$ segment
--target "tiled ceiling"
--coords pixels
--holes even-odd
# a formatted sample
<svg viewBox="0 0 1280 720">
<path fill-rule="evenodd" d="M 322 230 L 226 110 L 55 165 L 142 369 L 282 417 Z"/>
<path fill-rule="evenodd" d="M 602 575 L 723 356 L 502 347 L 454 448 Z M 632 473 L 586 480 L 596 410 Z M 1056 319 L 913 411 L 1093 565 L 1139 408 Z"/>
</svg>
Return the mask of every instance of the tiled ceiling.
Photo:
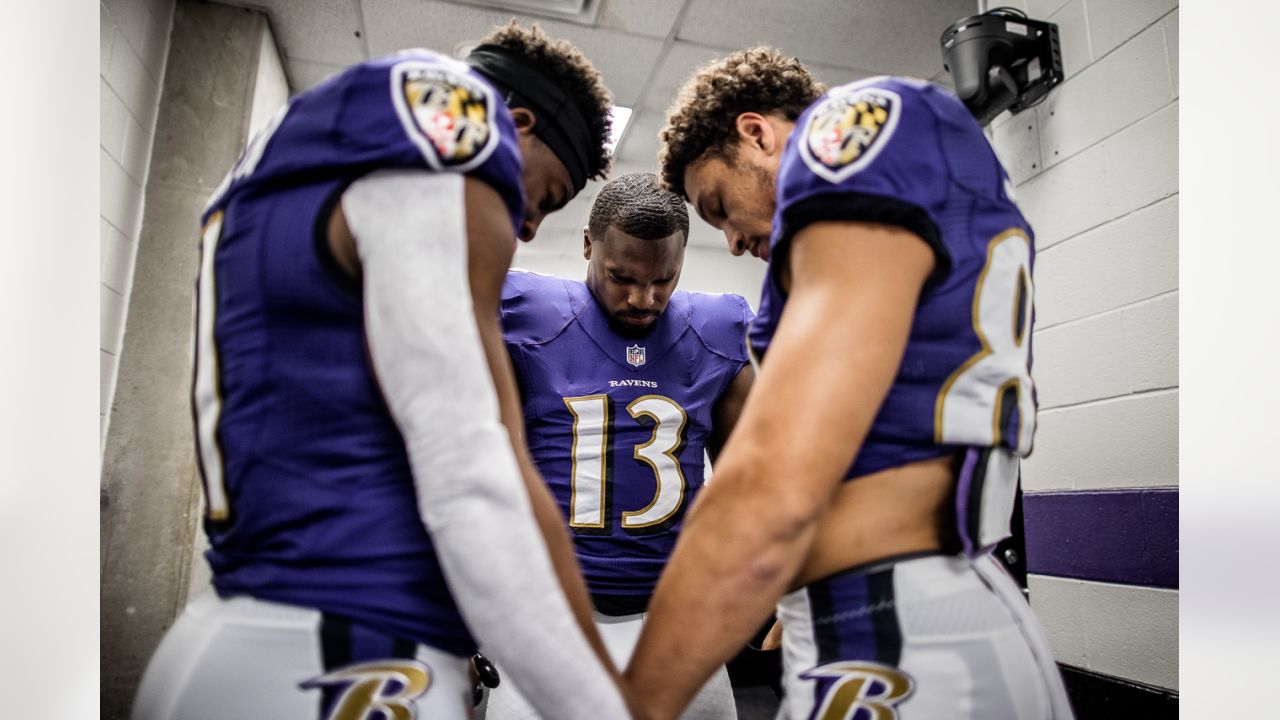
<svg viewBox="0 0 1280 720">
<path fill-rule="evenodd" d="M 824 82 L 839 83 L 877 74 L 904 74 L 947 82 L 938 45 L 941 32 L 954 20 L 977 12 L 977 0 L 586 0 L 593 25 L 481 5 L 502 5 L 500 0 L 230 0 L 230 4 L 254 7 L 268 14 L 293 92 L 303 91 L 349 63 L 410 47 L 425 47 L 452 54 L 513 17 L 523 24 L 538 22 L 548 33 L 575 43 L 600 69 L 617 103 L 636 108 L 616 156 L 615 172 L 656 171 L 657 132 L 678 87 L 702 64 L 744 47 L 767 43 L 799 58 Z M 565 210 L 549 217 L 539 232 L 538 252 L 559 253 L 580 251 L 580 234 L 599 184 L 591 183 Z M 692 244 L 720 246 L 724 240 L 705 224 L 693 223 Z"/>
</svg>

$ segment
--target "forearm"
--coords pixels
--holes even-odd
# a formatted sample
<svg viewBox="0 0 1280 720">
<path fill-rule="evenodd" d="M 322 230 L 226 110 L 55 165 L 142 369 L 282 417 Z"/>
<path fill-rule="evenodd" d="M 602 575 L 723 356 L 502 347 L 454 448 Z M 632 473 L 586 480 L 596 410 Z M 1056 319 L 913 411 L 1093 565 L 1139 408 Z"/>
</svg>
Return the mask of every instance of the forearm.
<svg viewBox="0 0 1280 720">
<path fill-rule="evenodd" d="M 759 628 L 801 567 L 814 537 L 818 518 L 776 511 L 787 503 L 774 503 L 773 493 L 740 465 L 718 469 L 714 482 L 706 487 L 686 521 L 675 551 L 656 589 L 641 638 L 626 673 L 627 682 L 655 718 L 676 718 L 715 669 L 733 657 Z"/>
<path fill-rule="evenodd" d="M 529 494 L 535 518 L 546 544 L 555 573 L 573 612 L 575 618 L 605 669 L 615 681 L 621 681 L 620 674 L 611 659 L 595 624 L 593 614 L 593 605 L 577 559 L 564 517 L 550 492 L 525 452 L 521 463 L 525 486 Z"/>
<path fill-rule="evenodd" d="M 526 449 L 523 414 L 518 403 L 519 394 L 511 364 L 511 359 L 504 346 L 500 327 L 488 309 L 482 309 L 476 318 L 485 352 L 498 394 L 502 419 L 511 437 L 511 443 L 538 528 L 545 542 L 556 577 L 566 596 L 574 617 L 603 666 L 615 681 L 620 680 L 619 674 L 608 654 L 594 622 L 591 601 L 566 526 L 565 519 Z"/>
<path fill-rule="evenodd" d="M 496 323 L 496 314 L 471 301 L 463 223 L 456 210 L 463 199 L 459 177 L 387 171 L 359 180 L 344 194 L 342 209 L 357 242 L 362 269 L 366 327 L 372 363 L 408 454 L 418 506 L 459 611 L 487 653 L 503 666 L 539 711 L 565 718 L 623 717 L 628 713 L 619 693 L 570 610 L 533 510 L 511 440 L 501 420 L 508 412 L 506 402 L 500 402 L 474 310 Z"/>
</svg>

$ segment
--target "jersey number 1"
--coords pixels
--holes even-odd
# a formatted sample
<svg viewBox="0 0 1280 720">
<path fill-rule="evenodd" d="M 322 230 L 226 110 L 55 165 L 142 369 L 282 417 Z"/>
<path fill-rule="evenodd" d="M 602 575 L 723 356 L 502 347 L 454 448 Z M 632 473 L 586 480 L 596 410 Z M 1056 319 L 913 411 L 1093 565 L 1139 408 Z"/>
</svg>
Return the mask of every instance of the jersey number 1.
<svg viewBox="0 0 1280 720">
<path fill-rule="evenodd" d="M 214 335 L 217 295 L 215 256 L 223 222 L 223 214 L 220 210 L 208 220 L 202 234 L 200 246 L 201 252 L 200 269 L 197 282 L 194 348 L 195 366 L 193 376 L 192 398 L 196 424 L 197 459 L 206 494 L 208 518 L 219 521 L 230 519 L 230 510 L 224 475 L 224 466 L 217 434 L 217 430 L 221 409 L 220 368 Z"/>
<path fill-rule="evenodd" d="M 659 395 L 644 395 L 627 404 L 627 412 L 635 419 L 648 418 L 654 425 L 650 440 L 634 448 L 633 458 L 649 465 L 655 475 L 656 487 L 653 499 L 646 507 L 622 512 L 621 525 L 624 530 L 640 531 L 664 524 L 676 516 L 683 503 L 686 485 L 678 456 L 685 443 L 684 432 L 687 425 L 687 416 L 683 408 L 672 399 Z M 609 432 L 612 428 L 612 406 L 608 395 L 563 398 L 573 418 L 573 434 L 570 515 L 570 527 L 577 529 L 607 529 L 610 516 L 609 501 Z"/>
</svg>

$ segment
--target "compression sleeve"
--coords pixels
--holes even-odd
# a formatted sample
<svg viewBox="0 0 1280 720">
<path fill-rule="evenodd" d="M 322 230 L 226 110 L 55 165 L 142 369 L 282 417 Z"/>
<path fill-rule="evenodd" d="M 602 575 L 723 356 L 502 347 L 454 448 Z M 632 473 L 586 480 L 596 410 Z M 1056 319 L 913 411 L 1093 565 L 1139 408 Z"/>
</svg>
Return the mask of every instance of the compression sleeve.
<svg viewBox="0 0 1280 720">
<path fill-rule="evenodd" d="M 409 454 L 421 516 L 435 544 L 450 589 L 462 615 L 486 654 L 498 663 L 543 716 L 563 718 L 629 717 L 621 695 L 593 652 L 558 582 L 500 415 L 496 394 L 474 317 L 468 277 L 463 177 L 456 174 L 398 170 L 377 172 L 354 183 L 342 196 L 342 209 L 356 241 L 362 268 L 367 338 L 375 371 Z"/>
</svg>

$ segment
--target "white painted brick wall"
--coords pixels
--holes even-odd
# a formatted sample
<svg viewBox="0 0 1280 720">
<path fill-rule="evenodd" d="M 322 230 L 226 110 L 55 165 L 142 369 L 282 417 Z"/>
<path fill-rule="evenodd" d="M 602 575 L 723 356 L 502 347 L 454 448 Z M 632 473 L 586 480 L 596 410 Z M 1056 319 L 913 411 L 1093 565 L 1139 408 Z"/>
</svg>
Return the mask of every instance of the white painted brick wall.
<svg viewBox="0 0 1280 720">
<path fill-rule="evenodd" d="M 1178 188 L 1178 105 L 1176 101 L 1149 116 L 1069 159 L 1044 171 L 1042 164 L 1028 179 L 1027 167 L 1039 157 L 1039 149 L 1022 147 L 1023 143 L 1010 143 L 1007 136 L 1030 125 L 1038 127 L 1036 143 L 1045 130 L 1026 112 L 997 129 L 993 139 L 1002 160 L 1022 163 L 1010 173 L 1018 187 L 1020 203 L 1031 221 L 1035 232 L 1037 249 L 1042 251 L 1055 244 L 1176 193 Z M 1025 121 L 1020 125 L 1012 126 L 1015 121 Z"/>
<path fill-rule="evenodd" d="M 1036 328 L 1040 331 L 1171 291 L 1178 287 L 1177 221 L 1178 199 L 1174 196 L 1086 232 L 1071 240 L 1048 248 L 1037 255 L 1035 273 L 1036 309 Z"/>
<path fill-rule="evenodd" d="M 100 437 L 105 440 L 114 388 L 142 213 L 142 202 L 168 45 L 174 0 L 101 0 L 100 5 L 100 298 L 100 381 Z"/>
<path fill-rule="evenodd" d="M 1035 333 L 1035 380 L 1042 412 L 1101 399 L 1106 399 L 1153 390 L 1174 388 L 1178 383 L 1178 362 L 1177 291 L 1148 301 Z"/>
<path fill-rule="evenodd" d="M 1043 411 L 1039 414 L 1034 452 L 1022 464 L 1024 491 L 1031 492 L 1054 490 L 1093 490 L 1122 488 L 1174 486 L 1178 484 L 1178 394 L 1176 388 L 1125 396 Z"/>
<path fill-rule="evenodd" d="M 1092 62 L 1094 58 L 1085 10 L 1085 0 L 1072 0 L 1047 18 L 1035 17 L 1035 19 L 1045 19 L 1058 25 L 1064 72 L 1067 77 L 1074 77 Z"/>
<path fill-rule="evenodd" d="M 1041 409 L 1034 453 L 1022 465 L 1026 492 L 1178 486 L 1178 324 L 1179 284 L 1178 225 L 1178 9 L 1176 0 L 1021 0 L 1016 6 L 1059 25 L 1067 77 L 1035 111 L 999 119 L 990 135 L 1018 190 L 1021 205 L 1037 236 L 1035 374 Z M 1032 600 L 1059 661 L 1167 688 L 1178 688 L 1177 592 L 1035 576 L 1030 581 Z"/>
<path fill-rule="evenodd" d="M 1028 580 L 1033 608 L 1045 627 L 1051 647 L 1059 661 L 1098 672 L 1174 689 L 1178 689 L 1178 592 L 1173 590 L 1145 588 L 1031 575 Z M 1122 615 L 1113 611 L 1118 607 L 1129 609 Z"/>
<path fill-rule="evenodd" d="M 1021 4 L 1032 16 L 1059 21 L 1062 32 L 1088 32 L 1089 38 L 1073 40 L 1076 59 L 1097 58 L 1057 88 L 1041 108 L 999 121 L 992 134 L 993 144 L 1011 169 L 1023 208 L 1036 232 L 1036 371 L 1043 414 L 1036 455 L 1026 465 L 1038 488 L 1110 486 L 1120 478 L 1133 477 L 1139 484 L 1176 483 L 1176 475 L 1166 472 L 1081 474 L 1101 470 L 1093 459 L 1117 455 L 1104 448 L 1081 446 L 1081 431 L 1066 433 L 1070 416 L 1091 417 L 1107 413 L 1097 401 L 1116 399 L 1120 406 L 1140 408 L 1160 401 L 1128 396 L 1177 386 L 1178 197 L 1178 104 L 1174 94 L 1178 15 L 1175 3 L 1148 1 L 1118 4 L 1105 0 L 1028 1 Z M 1128 451 L 1134 438 L 1157 426 L 1171 435 L 1177 419 L 1094 439 Z M 1147 446 L 1176 453 L 1176 437 Z M 1101 39 L 1093 36 L 1103 18 L 1108 29 Z M 1055 448 L 1056 440 L 1069 438 L 1074 448 Z M 1162 403 L 1176 414 L 1176 394 Z"/>
<path fill-rule="evenodd" d="M 1109 55 L 1105 56 L 1059 86 L 1035 111 L 1041 126 L 1042 151 L 1046 164 L 1051 166 L 1068 158 L 1161 108 L 1173 100 L 1169 65 L 1162 28 L 1156 24 Z"/>
<path fill-rule="evenodd" d="M 1179 369 L 1178 356 L 1179 342 L 1178 307 L 1179 293 L 1172 293 L 1153 300 L 1126 308 L 1122 313 L 1124 320 L 1125 349 L 1131 393 L 1173 387 L 1179 385 Z"/>
<path fill-rule="evenodd" d="M 104 218 L 100 218 L 100 247 L 101 283 L 123 296 L 131 282 L 132 266 L 126 263 L 130 256 L 130 240 Z"/>
<path fill-rule="evenodd" d="M 1166 15 L 1178 6 L 1177 0 L 1094 0 L 1088 3 L 1088 28 L 1095 56 L 1102 57 L 1137 35 L 1151 25 L 1153 21 Z"/>
<path fill-rule="evenodd" d="M 1009 6 L 1024 9 L 1032 19 L 1044 19 L 1052 15 L 1069 2 L 1066 0 L 1017 0 L 1010 2 L 987 0 L 986 7 Z"/>
<path fill-rule="evenodd" d="M 1174 102 L 1102 143 L 1108 204 L 1107 209 L 1115 217 L 1178 192 L 1178 120 L 1179 104 Z"/>
<path fill-rule="evenodd" d="M 1126 394 L 1129 388 L 1126 359 L 1121 349 L 1125 347 L 1124 325 L 1121 313 L 1115 312 L 1093 317 L 1083 321 L 1035 333 L 1035 377 L 1041 411 Z"/>
<path fill-rule="evenodd" d="M 1033 113 L 1025 113 L 1018 117 L 994 124 L 991 134 L 992 145 L 1014 184 L 1018 186 L 1036 175 L 1043 167 L 1040 151 L 1040 144 L 1037 124 Z"/>
</svg>

